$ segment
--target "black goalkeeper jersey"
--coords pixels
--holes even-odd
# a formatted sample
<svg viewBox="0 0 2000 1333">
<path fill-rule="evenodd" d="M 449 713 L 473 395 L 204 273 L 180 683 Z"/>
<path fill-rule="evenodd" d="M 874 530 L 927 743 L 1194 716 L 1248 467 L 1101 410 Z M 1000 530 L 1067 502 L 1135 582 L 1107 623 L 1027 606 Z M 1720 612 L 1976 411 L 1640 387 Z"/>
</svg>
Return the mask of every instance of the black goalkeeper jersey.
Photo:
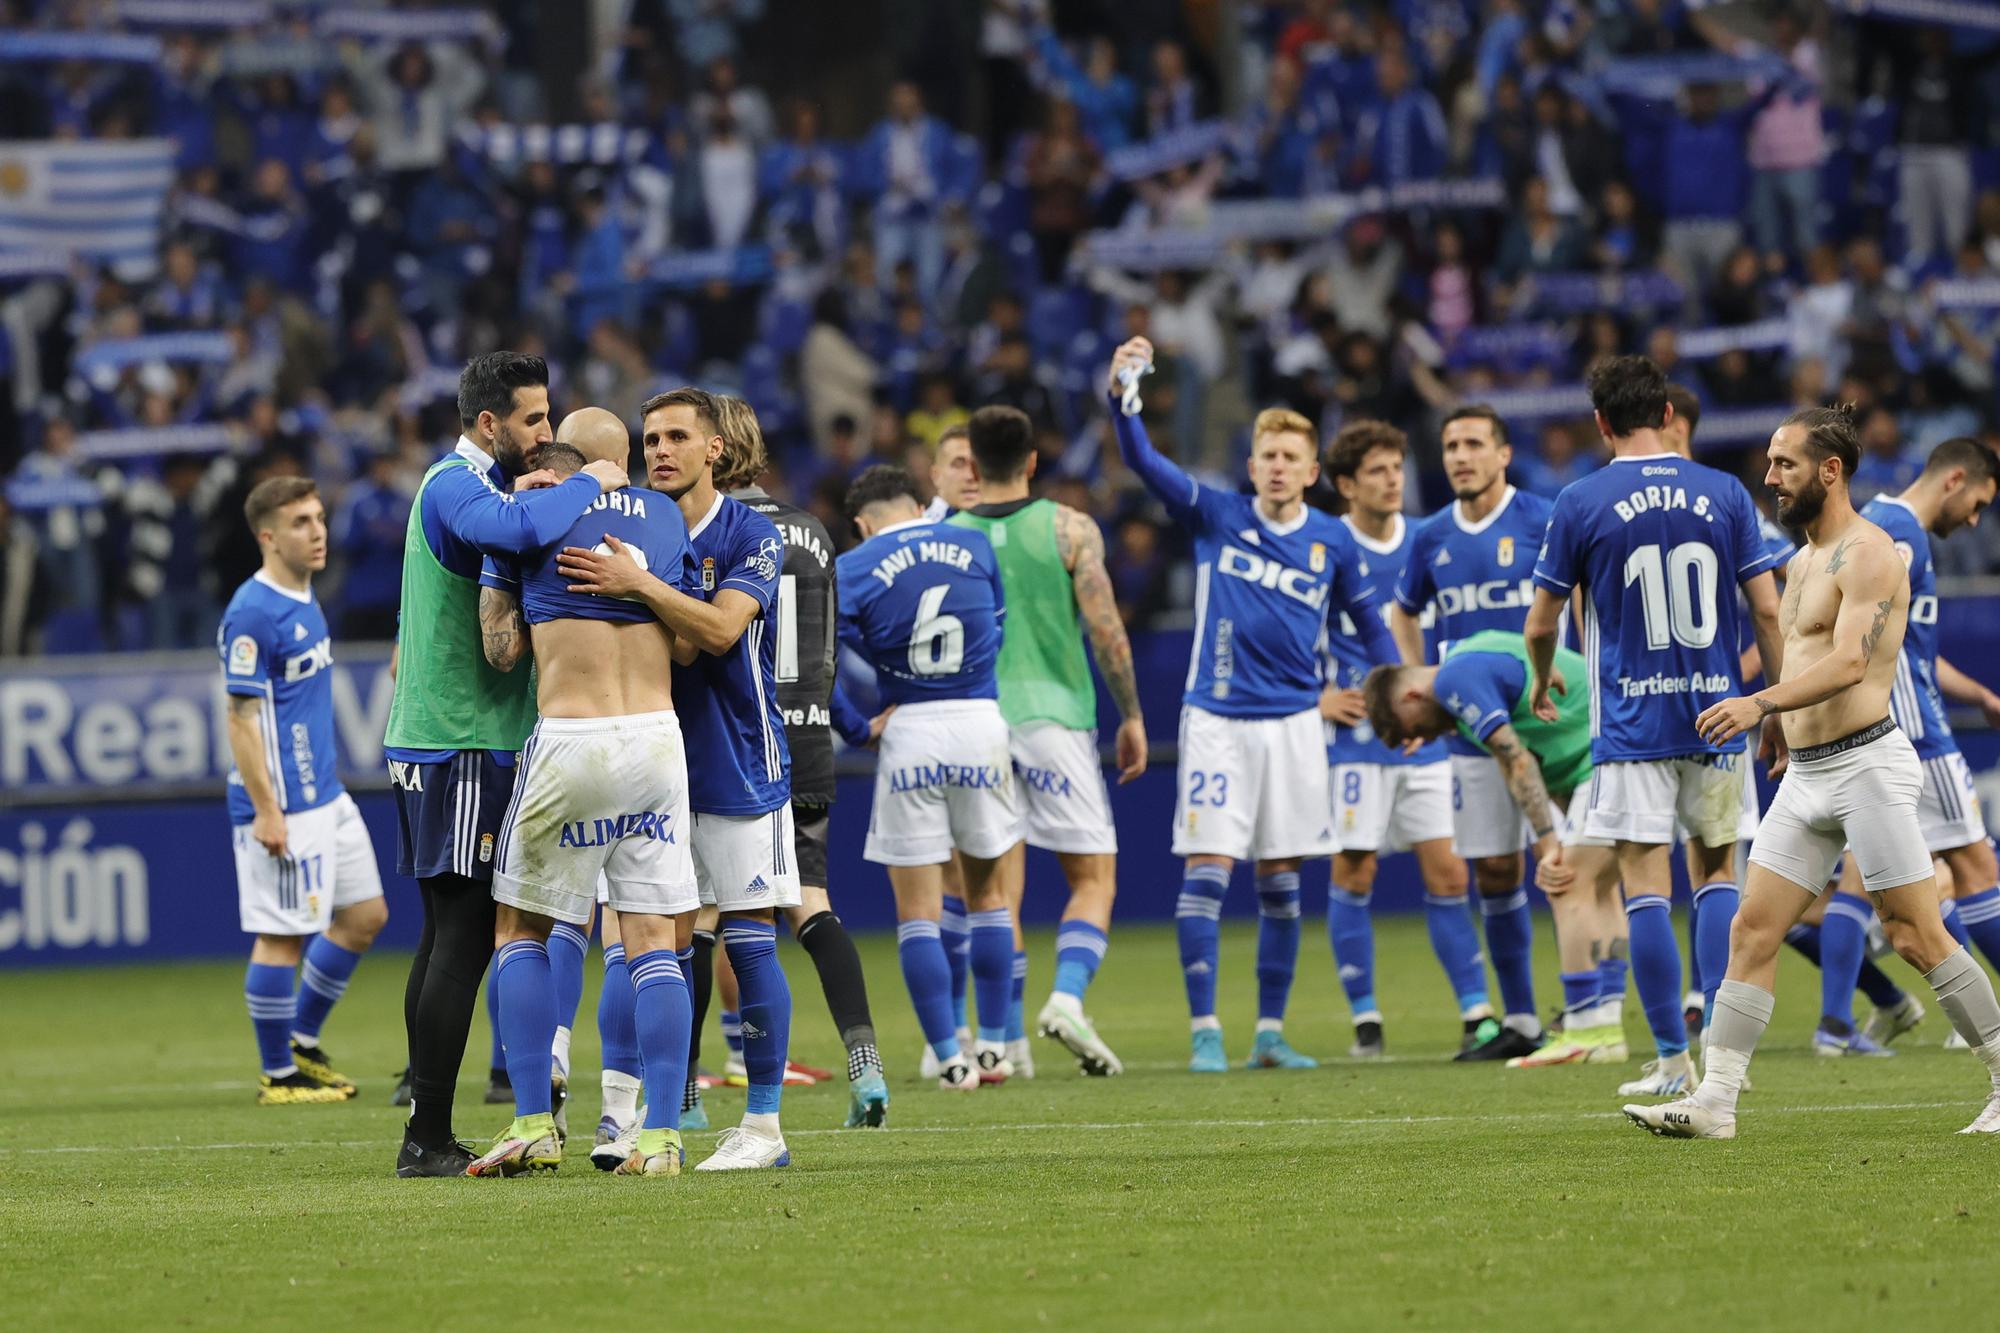
<svg viewBox="0 0 2000 1333">
<path fill-rule="evenodd" d="M 778 699 L 791 756 L 791 793 L 794 804 L 829 805 L 834 798 L 833 741 L 829 703 L 836 669 L 836 590 L 833 543 L 822 523 L 811 514 L 772 498 L 760 488 L 748 487 L 729 494 L 776 524 L 785 549 L 777 598 L 776 675 Z"/>
</svg>

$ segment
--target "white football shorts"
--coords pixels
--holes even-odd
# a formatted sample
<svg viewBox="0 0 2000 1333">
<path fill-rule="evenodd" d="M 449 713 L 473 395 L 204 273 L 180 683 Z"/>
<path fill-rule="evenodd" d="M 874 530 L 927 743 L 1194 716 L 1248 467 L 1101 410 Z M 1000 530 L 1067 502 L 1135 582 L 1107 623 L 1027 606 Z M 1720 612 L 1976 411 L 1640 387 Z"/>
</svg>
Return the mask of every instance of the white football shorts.
<svg viewBox="0 0 2000 1333">
<path fill-rule="evenodd" d="M 1452 753 L 1449 759 L 1452 781 L 1452 839 L 1455 852 L 1462 858 L 1473 859 L 1515 855 L 1533 840 L 1531 826 L 1516 804 L 1497 761 L 1487 754 L 1471 755 Z"/>
<path fill-rule="evenodd" d="M 1026 829 L 1026 841 L 1032 846 L 1060 853 L 1116 853 L 1117 841 L 1095 732 L 1069 728 L 1053 722 L 1033 722 L 1012 731 L 1010 752 Z"/>
<path fill-rule="evenodd" d="M 744 816 L 698 813 L 693 816 L 693 857 L 701 904 L 727 912 L 798 906 L 801 898 L 790 801 L 773 811 Z"/>
<path fill-rule="evenodd" d="M 1239 860 L 1267 860 L 1330 855 L 1335 846 L 1329 798 L 1324 729 L 1317 708 L 1272 718 L 1235 718 L 1189 706 L 1182 714 L 1173 854 L 1180 856 L 1217 854 Z"/>
<path fill-rule="evenodd" d="M 903 866 L 945 864 L 954 849 L 980 859 L 995 859 L 1023 840 L 1025 829 L 1013 766 L 1009 731 L 995 700 L 973 699 L 902 704 L 888 719 L 881 737 L 865 859 L 876 864 Z"/>
<path fill-rule="evenodd" d="M 1952 752 L 1921 762 L 1924 774 L 1924 789 L 1919 805 L 1919 816 L 1925 842 L 1934 855 L 1975 844 L 1985 839 L 1987 834 L 1972 772 L 1962 753 Z"/>
<path fill-rule="evenodd" d="M 250 824 L 234 825 L 233 832 L 241 927 L 246 933 L 286 936 L 310 935 L 326 930 L 335 911 L 383 895 L 379 871 L 369 831 L 352 797 L 344 793 L 314 809 L 286 816 L 286 854 L 274 858 L 251 835 Z"/>
<path fill-rule="evenodd" d="M 1935 874 L 1918 813 L 1924 786 L 1923 768 L 1905 734 L 1892 728 L 1858 744 L 1851 738 L 1822 747 L 1794 749 L 1776 795 L 1763 818 L 1748 858 L 1817 896 L 1838 871 L 1842 849 L 1852 849 L 1866 890 L 1877 891 L 1917 882 Z M 1864 737 L 1877 730 L 1872 727 L 1856 735 Z"/>
<path fill-rule="evenodd" d="M 1329 777 L 1336 847 L 1344 853 L 1404 852 L 1422 843 L 1452 837 L 1452 776 L 1449 761 L 1420 764 L 1345 762 L 1333 764 Z"/>
<path fill-rule="evenodd" d="M 520 755 L 514 794 L 503 823 L 492 888 L 495 901 L 581 926 L 589 921 L 602 873 L 606 888 L 602 900 L 615 911 L 674 916 L 698 908 L 687 799 L 687 775 L 682 736 L 675 713 L 667 711 L 605 718 L 541 718 Z"/>
<path fill-rule="evenodd" d="M 1746 809 L 1744 786 L 1749 783 L 1747 754 L 1740 753 L 1721 755 L 1700 754 L 1659 760 L 1605 762 L 1594 766 L 1585 832 L 1594 838 L 1670 847 L 1688 836 L 1714 849 L 1736 843 L 1746 818 L 1754 825 L 1754 793 Z"/>
</svg>

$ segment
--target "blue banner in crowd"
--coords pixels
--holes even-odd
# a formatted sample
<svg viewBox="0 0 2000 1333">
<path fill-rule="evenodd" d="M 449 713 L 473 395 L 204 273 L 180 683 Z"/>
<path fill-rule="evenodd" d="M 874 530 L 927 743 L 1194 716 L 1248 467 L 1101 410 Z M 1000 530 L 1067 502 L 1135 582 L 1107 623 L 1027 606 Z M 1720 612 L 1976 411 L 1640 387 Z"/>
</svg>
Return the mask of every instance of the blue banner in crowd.
<svg viewBox="0 0 2000 1333">
<path fill-rule="evenodd" d="M 2000 8 L 1990 0 L 1844 0 L 1844 7 L 1851 13 L 1895 21 L 1928 25 L 1946 25 L 2000 32 Z"/>
<path fill-rule="evenodd" d="M 1225 148 L 1232 128 L 1227 121 L 1215 119 L 1181 127 L 1147 141 L 1115 150 L 1106 156 L 1105 165 L 1109 174 L 1116 179 L 1128 181 L 1158 174 L 1177 166 L 1198 161 Z"/>
<path fill-rule="evenodd" d="M 168 138 L 111 141 L 0 141 L 0 252 L 22 252 L 42 257 L 52 252 L 86 255 L 106 262 L 151 258 L 157 251 L 165 193 L 173 182 L 175 144 Z"/>
<path fill-rule="evenodd" d="M 265 0 L 120 0 L 112 9 L 118 19 L 131 26 L 181 29 L 200 28 L 251 28 L 267 22 L 274 16 L 273 6 Z"/>
<path fill-rule="evenodd" d="M 608 165 L 640 159 L 657 140 L 651 131 L 608 122 L 554 126 L 497 124 L 486 128 L 470 124 L 459 131 L 459 140 L 467 147 L 501 165 L 529 162 Z"/>
<path fill-rule="evenodd" d="M 78 31 L 17 31 L 0 31 L 0 62 L 18 63 L 81 60 L 112 63 L 156 64 L 162 55 L 162 42 L 157 36 Z"/>
<path fill-rule="evenodd" d="M 218 332 L 178 332 L 108 340 L 90 345 L 74 357 L 71 364 L 74 371 L 88 377 L 99 371 L 115 371 L 146 362 L 226 364 L 235 357 L 230 335 Z"/>
<path fill-rule="evenodd" d="M 218 423 L 151 428 L 143 427 L 85 432 L 77 436 L 76 449 L 80 456 L 101 461 L 153 457 L 171 453 L 221 453 L 230 449 L 234 438 L 229 427 Z"/>
<path fill-rule="evenodd" d="M 1791 333 L 1790 322 L 1782 317 L 1748 324 L 1678 331 L 1675 344 L 1681 358 L 1688 360 L 1712 359 L 1732 350 L 1763 351 L 1782 349 L 1790 345 Z"/>
<path fill-rule="evenodd" d="M 730 249 L 670 252 L 659 257 L 647 271 L 650 278 L 670 289 L 694 290 L 716 280 L 734 286 L 749 286 L 768 281 L 774 270 L 771 250 L 765 245 L 746 245 Z"/>
</svg>

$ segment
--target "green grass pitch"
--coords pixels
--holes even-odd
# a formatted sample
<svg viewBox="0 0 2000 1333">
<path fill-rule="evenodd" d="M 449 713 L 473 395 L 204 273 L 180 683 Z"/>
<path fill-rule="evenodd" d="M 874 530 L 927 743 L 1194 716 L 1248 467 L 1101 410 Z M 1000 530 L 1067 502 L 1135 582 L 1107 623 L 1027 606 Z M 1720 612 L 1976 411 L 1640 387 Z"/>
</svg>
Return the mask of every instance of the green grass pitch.
<svg viewBox="0 0 2000 1333">
<path fill-rule="evenodd" d="M 1348 1023 L 1322 935 L 1308 931 L 1289 1031 L 1295 1045 L 1326 1060 L 1318 1071 L 1190 1076 L 1173 933 L 1159 926 L 1118 930 L 1091 1009 L 1130 1070 L 1123 1079 L 1083 1080 L 1050 1043 L 1038 1042 L 1039 1078 L 960 1099 L 918 1083 L 916 1033 L 889 937 L 862 941 L 894 1094 L 889 1131 L 838 1131 L 845 1085 L 786 1092 L 784 1114 L 796 1165 L 776 1172 L 646 1182 L 600 1176 L 584 1158 L 595 1113 L 594 958 L 577 1038 L 576 1138 L 561 1174 L 510 1181 L 397 1181 L 391 1174 L 400 1114 L 385 1103 L 401 1049 L 402 956 L 366 960 L 325 1039 L 363 1094 L 343 1107 L 260 1108 L 253 1104 L 250 1033 L 235 963 L 0 975 L 0 1307 L 10 1328 L 107 1329 L 280 1325 L 426 1329 L 593 1326 L 842 1328 L 1199 1327 L 1414 1329 L 1992 1328 L 2000 1207 L 1993 1186 L 2000 1144 L 1955 1136 L 1981 1104 L 1984 1074 L 1972 1056 L 1940 1049 L 1947 1027 L 1935 1011 L 1886 1061 L 1811 1057 L 1818 976 L 1788 957 L 1777 1011 L 1735 1143 L 1655 1141 L 1618 1117 L 1615 1085 L 1651 1050 L 1635 1000 L 1627 1008 L 1633 1063 L 1529 1072 L 1448 1064 L 1458 1027 L 1417 918 L 1380 922 L 1378 950 L 1392 1061 L 1347 1062 Z M 1223 1016 L 1233 1059 L 1248 1052 L 1253 994 L 1251 929 L 1224 931 Z M 810 965 L 788 946 L 798 1057 L 828 1067 L 842 1063 Z M 468 1139 L 496 1132 L 509 1112 L 479 1104 L 487 1035 L 477 1018 L 457 1122 Z M 1034 1001 L 1050 977 L 1050 936 L 1032 941 Z M 709 1094 L 718 1127 L 741 1113 L 740 1092 Z M 1545 922 L 1537 952 L 1554 964 Z M 713 1140 L 690 1135 L 691 1161 Z"/>
</svg>

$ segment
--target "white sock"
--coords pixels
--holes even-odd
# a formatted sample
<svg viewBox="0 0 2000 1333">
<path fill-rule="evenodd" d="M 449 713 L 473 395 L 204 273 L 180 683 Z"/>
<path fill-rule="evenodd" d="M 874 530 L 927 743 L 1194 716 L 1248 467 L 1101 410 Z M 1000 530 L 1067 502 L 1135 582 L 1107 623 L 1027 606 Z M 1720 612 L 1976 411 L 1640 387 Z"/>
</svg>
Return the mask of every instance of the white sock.
<svg viewBox="0 0 2000 1333">
<path fill-rule="evenodd" d="M 1541 1022 L 1535 1014 L 1507 1014 L 1502 1021 L 1504 1027 L 1515 1031 L 1528 1038 L 1532 1039 L 1540 1036 L 1543 1030 Z"/>
<path fill-rule="evenodd" d="M 1726 1048 L 1714 1048 L 1707 1051 L 1702 1080 L 1694 1099 L 1707 1108 L 1733 1117 L 1750 1059 L 1749 1053 Z"/>
<path fill-rule="evenodd" d="M 1353 1023 L 1357 1027 L 1363 1023 L 1367 1022 L 1382 1023 L 1382 1014 L 1377 1009 L 1353 1015 Z"/>
<path fill-rule="evenodd" d="M 1623 996 L 1602 1000 L 1598 1007 L 1599 1021 L 1601 1025 L 1622 1027 L 1623 1013 Z"/>
<path fill-rule="evenodd" d="M 2000 1095 L 2000 1040 L 1973 1048 L 1987 1067 L 1991 1076 L 1996 1095 Z"/>
<path fill-rule="evenodd" d="M 555 1072 L 566 1079 L 569 1073 L 570 1063 L 571 1029 L 566 1026 L 557 1026 L 551 1048 Z"/>
<path fill-rule="evenodd" d="M 1052 991 L 1044 1007 L 1055 1007 L 1073 1016 L 1082 1016 L 1082 1006 L 1079 998 L 1066 992 Z"/>
<path fill-rule="evenodd" d="M 1479 1022 L 1493 1017 L 1493 1012 L 1490 1004 L 1479 1003 L 1462 1010 L 1461 1015 L 1461 1022 Z"/>
<path fill-rule="evenodd" d="M 641 1081 L 628 1074 L 613 1070 L 606 1070 L 601 1073 L 602 1114 L 614 1118 L 622 1125 L 630 1122 L 636 1115 L 642 1088 Z"/>
<path fill-rule="evenodd" d="M 1256 1023 L 1255 1032 L 1260 1035 L 1267 1032 L 1282 1033 L 1283 1029 L 1283 1020 L 1279 1019 L 1260 1018 Z"/>
<path fill-rule="evenodd" d="M 775 1113 L 750 1113 L 746 1112 L 741 1122 L 741 1128 L 767 1138 L 780 1138 L 779 1115 Z"/>
<path fill-rule="evenodd" d="M 1192 1018 L 1190 1022 L 1191 1031 L 1197 1032 L 1205 1030 L 1221 1030 L 1221 1025 L 1218 1018 L 1214 1015 L 1209 1015 L 1201 1017 Z"/>
</svg>

